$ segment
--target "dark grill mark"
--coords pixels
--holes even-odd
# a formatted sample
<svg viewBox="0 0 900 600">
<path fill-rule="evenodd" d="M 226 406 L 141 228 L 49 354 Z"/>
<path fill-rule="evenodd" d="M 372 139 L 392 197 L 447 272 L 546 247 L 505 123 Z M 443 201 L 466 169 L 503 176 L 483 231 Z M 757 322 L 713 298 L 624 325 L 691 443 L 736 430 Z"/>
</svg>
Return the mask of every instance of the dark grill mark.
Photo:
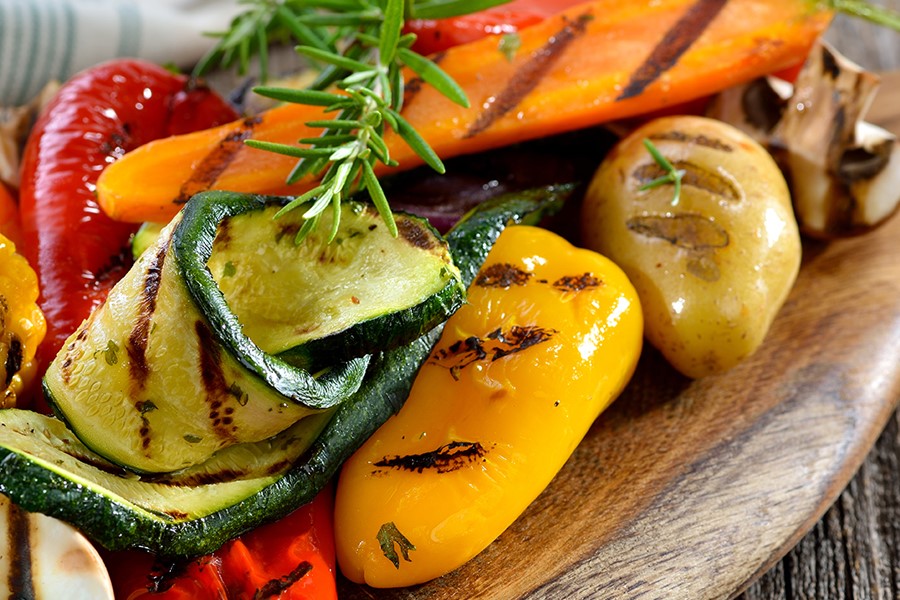
<svg viewBox="0 0 900 600">
<path fill-rule="evenodd" d="M 90 285 L 96 290 L 108 287 L 107 283 L 114 283 L 121 279 L 127 272 L 133 264 L 132 253 L 130 247 L 124 247 L 119 249 L 118 253 L 110 257 L 109 261 L 105 264 L 93 274 L 93 280 Z"/>
<path fill-rule="evenodd" d="M 508 288 L 514 285 L 522 286 L 527 284 L 532 274 L 520 269 L 513 265 L 508 263 L 496 263 L 488 266 L 480 272 L 474 283 L 477 286 L 484 287 Z"/>
<path fill-rule="evenodd" d="M 455 342 L 448 347 L 439 349 L 433 354 L 430 360 L 434 364 L 448 368 L 454 379 L 458 379 L 460 370 L 479 361 L 489 360 L 492 362 L 504 357 L 523 351 L 531 347 L 549 340 L 558 332 L 552 329 L 546 329 L 535 326 L 513 326 L 505 333 L 499 328 L 487 334 L 484 339 L 474 336 Z"/>
<path fill-rule="evenodd" d="M 288 574 L 280 578 L 271 580 L 261 588 L 257 590 L 253 597 L 254 600 L 261 600 L 278 597 L 295 583 L 307 575 L 313 569 L 313 565 L 307 561 L 302 561 Z"/>
<path fill-rule="evenodd" d="M 227 407 L 223 407 L 223 400 L 229 396 L 233 388 L 227 382 L 221 366 L 221 357 L 219 347 L 207 325 L 202 321 L 197 321 L 194 326 L 198 339 L 200 377 L 205 390 L 210 410 L 209 417 L 212 422 L 213 429 L 220 438 L 228 440 L 234 440 L 235 427 L 231 416 L 222 416 L 221 412 L 232 413 L 227 411 Z"/>
<path fill-rule="evenodd" d="M 11 598 L 18 600 L 32 600 L 36 599 L 32 574 L 32 562 L 28 513 L 12 503 L 8 503 L 8 542 L 11 555 L 15 559 L 9 560 L 8 584 Z"/>
<path fill-rule="evenodd" d="M 434 237 L 429 234 L 422 225 L 417 222 L 410 219 L 398 219 L 396 223 L 398 230 L 399 236 L 408 242 L 412 247 L 426 250 L 430 250 L 435 246 Z"/>
<path fill-rule="evenodd" d="M 161 244 L 157 253 L 148 265 L 144 279 L 144 285 L 138 300 L 138 312 L 136 321 L 128 339 L 129 371 L 132 379 L 138 389 L 143 389 L 150 372 L 150 367 L 147 362 L 146 354 L 149 338 L 150 324 L 155 310 L 167 248 L 167 244 Z"/>
<path fill-rule="evenodd" d="M 637 68 L 632 75 L 628 84 L 616 99 L 618 101 L 638 96 L 664 73 L 673 67 L 684 53 L 705 30 L 727 3 L 727 0 L 697 0 L 685 13 L 666 33 L 642 65 Z"/>
<path fill-rule="evenodd" d="M 163 515 L 164 514 L 169 517 L 173 520 L 178 521 L 187 519 L 189 516 L 189 514 L 185 512 L 172 509 L 172 510 L 163 511 Z"/>
<path fill-rule="evenodd" d="M 594 16 L 586 12 L 573 21 L 567 21 L 562 29 L 553 36 L 514 73 L 504 89 L 497 94 L 494 101 L 482 112 L 464 135 L 463 138 L 471 138 L 486 130 L 495 122 L 516 107 L 540 82 L 570 44 L 585 31 L 586 25 Z"/>
<path fill-rule="evenodd" d="M 141 447 L 145 452 L 145 456 L 149 456 L 148 450 L 149 450 L 152 439 L 149 421 L 146 416 L 141 415 L 141 426 L 139 430 L 139 434 L 141 441 Z"/>
<path fill-rule="evenodd" d="M 231 132 L 219 143 L 217 147 L 204 158 L 193 172 L 191 176 L 181 187 L 178 197 L 172 201 L 176 204 L 184 204 L 195 194 L 209 189 L 214 185 L 218 178 L 233 161 L 244 146 L 243 142 L 251 136 L 255 127 L 260 121 L 259 117 L 245 119 L 239 128 Z"/>
<path fill-rule="evenodd" d="M 553 283 L 552 286 L 560 291 L 569 292 L 578 292 L 587 289 L 599 288 L 602 284 L 601 280 L 590 273 L 585 273 L 577 276 L 566 276 L 562 277 Z"/>
<path fill-rule="evenodd" d="M 235 469 L 224 469 L 220 471 L 212 473 L 197 473 L 189 476 L 181 475 L 176 479 L 172 479 L 170 474 L 164 474 L 157 476 L 143 476 L 142 480 L 156 484 L 174 487 L 195 487 L 233 481 L 239 478 L 246 476 L 247 472 Z"/>
<path fill-rule="evenodd" d="M 111 131 L 108 138 L 104 140 L 100 143 L 100 151 L 105 155 L 115 159 L 119 159 L 126 153 L 128 148 L 133 148 L 131 124 L 122 121 L 119 131 Z"/>
<path fill-rule="evenodd" d="M 21 341 L 13 334 L 9 344 L 9 348 L 4 367 L 6 375 L 5 378 L 5 387 L 9 387 L 16 373 L 21 369 L 23 360 L 23 347 Z"/>
<path fill-rule="evenodd" d="M 472 462 L 483 458 L 486 452 L 483 446 L 477 442 L 467 442 L 455 441 L 444 445 L 433 451 L 421 454 L 386 457 L 374 463 L 374 466 L 383 468 L 403 470 L 420 473 L 429 470 L 438 473 L 445 473 L 457 470 Z"/>
<path fill-rule="evenodd" d="M 691 187 L 705 191 L 729 202 L 739 202 L 742 198 L 741 192 L 737 187 L 734 182 L 716 172 L 687 161 L 673 161 L 672 164 L 675 168 L 684 172 L 682 179 L 682 185 Z M 645 164 L 635 170 L 631 175 L 643 185 L 667 174 L 667 170 L 654 162 Z"/>
<path fill-rule="evenodd" d="M 729 236 L 727 231 L 713 220 L 701 215 L 685 213 L 679 213 L 674 215 L 656 216 L 651 215 L 631 218 L 625 223 L 628 229 L 643 236 L 659 238 L 679 247 L 689 250 L 701 250 L 709 248 L 722 248 L 727 246 L 729 242 Z"/>
<path fill-rule="evenodd" d="M 653 140 L 657 140 L 672 141 L 690 144 L 694 144 L 712 149 L 730 153 L 734 151 L 733 147 L 715 138 L 711 138 L 703 134 L 697 135 L 692 135 L 681 131 L 675 130 L 671 131 L 655 133 L 648 136 Z"/>
<path fill-rule="evenodd" d="M 223 249 L 227 249 L 232 240 L 231 222 L 231 218 L 225 218 L 218 224 L 217 233 L 215 239 L 215 244 Z"/>
</svg>

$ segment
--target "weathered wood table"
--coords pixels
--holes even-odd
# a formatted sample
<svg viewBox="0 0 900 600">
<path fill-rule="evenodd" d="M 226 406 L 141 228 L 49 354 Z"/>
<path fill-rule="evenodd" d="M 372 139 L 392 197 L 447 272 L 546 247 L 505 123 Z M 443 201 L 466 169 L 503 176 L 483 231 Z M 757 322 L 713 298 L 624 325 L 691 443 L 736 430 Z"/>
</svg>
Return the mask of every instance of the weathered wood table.
<svg viewBox="0 0 900 600">
<path fill-rule="evenodd" d="M 785 557 L 746 590 L 739 600 L 796 600 L 891 599 L 900 598 L 900 412 L 895 412 L 882 435 L 854 478 L 828 511 Z M 900 34 L 840 17 L 826 36 L 845 54 L 868 69 L 887 72 L 900 70 Z M 900 74 L 894 73 L 880 98 L 879 115 L 893 115 L 892 129 L 900 132 Z M 900 0 L 890 0 L 882 3 L 900 11 Z M 896 256 L 900 259 L 900 245 Z"/>
</svg>

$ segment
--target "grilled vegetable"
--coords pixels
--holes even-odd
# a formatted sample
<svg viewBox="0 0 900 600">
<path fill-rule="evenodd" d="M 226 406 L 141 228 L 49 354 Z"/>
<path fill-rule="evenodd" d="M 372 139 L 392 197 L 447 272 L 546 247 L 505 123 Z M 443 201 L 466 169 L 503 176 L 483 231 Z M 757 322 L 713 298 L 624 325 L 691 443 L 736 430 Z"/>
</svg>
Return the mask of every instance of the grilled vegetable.
<svg viewBox="0 0 900 600">
<path fill-rule="evenodd" d="M 379 588 L 419 584 L 444 574 L 468 561 L 498 537 L 550 482 L 603 409 L 621 392 L 636 367 L 642 343 L 642 315 L 636 292 L 618 266 L 594 252 L 574 248 L 568 241 L 544 229 L 518 226 L 504 230 L 469 290 L 469 301 L 447 323 L 443 335 L 419 373 L 406 404 L 343 465 L 336 496 L 335 521 L 338 559 L 343 573 L 352 580 Z"/>
<path fill-rule="evenodd" d="M 519 32 L 521 46 L 510 61 L 491 38 L 448 49 L 439 65 L 462 86 L 473 108 L 465 109 L 450 102 L 427 85 L 406 98 L 402 115 L 442 159 L 484 150 L 677 105 L 797 63 L 830 21 L 831 13 L 813 6 L 806 0 L 667 0 L 639 5 L 615 0 L 596 0 L 575 6 Z M 329 116 L 320 108 L 289 104 L 249 120 L 146 145 L 106 168 L 97 185 L 98 198 L 104 211 L 116 219 L 138 222 L 168 220 L 192 193 L 208 188 L 264 193 L 299 193 L 315 183 L 307 177 L 293 187 L 285 187 L 295 159 L 244 146 L 240 141 L 248 138 L 290 145 L 321 132 L 304 124 Z M 385 139 L 391 156 L 405 169 L 421 164 L 421 159 L 401 141 L 389 134 Z"/>
<path fill-rule="evenodd" d="M 127 245 L 135 226 L 113 221 L 98 209 L 94 186 L 102 170 L 126 152 L 155 139 L 222 124 L 237 117 L 227 103 L 204 86 L 152 63 L 124 58 L 98 65 L 75 75 L 61 87 L 39 116 L 25 147 L 21 171 L 20 203 L 25 254 L 38 273 L 41 290 L 40 305 L 48 320 L 47 341 L 41 345 L 38 358 L 43 370 L 54 358 L 64 342 L 129 267 Z"/>
<path fill-rule="evenodd" d="M 771 156 L 757 143 L 730 125 L 699 117 L 671 117 L 652 121 L 621 142 L 608 156 L 590 184 L 583 207 L 582 231 L 585 245 L 610 257 L 625 270 L 637 289 L 643 306 L 647 338 L 679 371 L 690 377 L 700 377 L 727 370 L 754 352 L 761 343 L 793 284 L 799 269 L 801 252 L 800 239 L 785 180 Z M 644 145 L 648 139 L 673 169 L 683 172 L 680 195 L 676 198 L 673 184 L 645 189 L 666 172 Z"/>
<path fill-rule="evenodd" d="M 17 254 L 14 244 L 0 233 L 0 407 L 15 407 L 20 396 L 31 385 L 36 373 L 35 354 L 46 333 L 46 325 L 43 314 L 36 303 L 38 298 L 38 284 L 36 275 L 23 256 Z"/>
<path fill-rule="evenodd" d="M 22 507 L 68 520 L 107 549 L 143 548 L 168 557 L 208 555 L 228 540 L 265 522 L 280 518 L 310 500 L 333 478 L 342 462 L 405 401 L 417 370 L 428 355 L 440 331 L 439 326 L 408 345 L 374 355 L 360 389 L 329 414 L 324 413 L 299 421 L 293 428 L 267 441 L 232 446 L 217 453 L 215 459 L 177 474 L 140 477 L 122 470 L 86 448 L 60 421 L 25 411 L 0 411 L 0 490 Z M 557 208 L 573 189 L 569 186 L 540 189 L 487 202 L 469 215 L 446 236 L 464 283 L 471 282 L 497 237 L 509 223 L 536 222 Z"/>
<path fill-rule="evenodd" d="M 774 78 L 761 79 L 723 92 L 709 109 L 710 116 L 731 123 L 747 132 L 769 149 L 786 175 L 791 190 L 796 216 L 802 232 L 808 236 L 828 239 L 860 234 L 884 223 L 900 206 L 900 144 L 892 133 L 863 120 L 880 83 L 879 76 L 864 70 L 821 41 L 813 50 L 793 85 Z"/>
<path fill-rule="evenodd" d="M 157 560 L 151 554 L 134 551 L 108 553 L 106 557 L 117 598 L 132 600 L 220 600 L 226 598 L 277 598 L 281 600 L 337 600 L 333 528 L 333 490 L 329 485 L 319 493 L 314 500 L 275 522 L 256 528 L 237 539 L 228 542 L 212 554 L 197 558 L 186 564 L 172 564 Z"/>
<path fill-rule="evenodd" d="M 293 213 L 276 220 L 272 217 L 289 200 L 215 192 L 195 197 L 111 293 L 109 299 L 70 337 L 59 357 L 49 367 L 44 381 L 49 401 L 84 443 L 109 460 L 138 472 L 169 472 L 202 462 L 220 449 L 238 443 L 260 441 L 280 432 L 302 418 L 338 404 L 359 386 L 370 352 L 409 342 L 442 321 L 458 307 L 465 294 L 448 253 L 439 236 L 416 217 L 397 218 L 402 236 L 393 238 L 372 208 L 346 203 L 338 240 L 329 243 L 327 237 L 313 233 L 298 245 L 293 239 L 302 222 Z M 310 368 L 326 370 L 318 378 L 310 375 Z M 404 274 L 402 286 L 397 281 L 398 270 Z"/>
<path fill-rule="evenodd" d="M 5 497 L 0 496 L 0 531 L 4 532 L 0 540 L 0 556 L 5 564 L 0 563 L 0 572 L 5 573 L 0 579 L 0 595 L 5 598 L 33 598 L 37 599 L 64 598 L 68 600 L 113 600 L 113 591 L 108 571 L 97 551 L 84 536 L 68 524 L 41 514 L 27 512 L 13 504 Z"/>
</svg>

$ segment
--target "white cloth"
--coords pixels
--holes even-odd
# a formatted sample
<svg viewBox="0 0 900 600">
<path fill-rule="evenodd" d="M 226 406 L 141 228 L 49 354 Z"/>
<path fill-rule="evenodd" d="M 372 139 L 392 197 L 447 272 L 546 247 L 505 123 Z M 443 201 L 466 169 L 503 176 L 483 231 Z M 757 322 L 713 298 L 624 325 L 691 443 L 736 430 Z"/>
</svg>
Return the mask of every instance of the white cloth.
<svg viewBox="0 0 900 600">
<path fill-rule="evenodd" d="M 205 33 L 225 30 L 232 19 L 242 8 L 236 0 L 0 0 L 0 105 L 20 105 L 34 97 L 48 81 L 65 79 L 88 66 L 116 57 L 140 57 L 162 64 L 172 64 L 189 69 L 216 41 Z"/>
</svg>

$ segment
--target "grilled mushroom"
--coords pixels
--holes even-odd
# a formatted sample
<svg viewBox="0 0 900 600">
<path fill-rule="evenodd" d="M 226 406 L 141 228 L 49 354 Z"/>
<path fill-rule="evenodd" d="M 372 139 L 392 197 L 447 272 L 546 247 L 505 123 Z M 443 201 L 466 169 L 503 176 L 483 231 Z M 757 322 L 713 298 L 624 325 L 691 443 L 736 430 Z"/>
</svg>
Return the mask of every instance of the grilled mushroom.
<svg viewBox="0 0 900 600">
<path fill-rule="evenodd" d="M 863 233 L 884 222 L 900 206 L 900 146 L 892 133 L 862 120 L 880 84 L 880 79 L 839 54 L 821 41 L 810 54 L 794 85 L 772 77 L 765 78 L 722 93 L 710 107 L 708 115 L 741 128 L 766 146 L 776 159 L 790 184 L 796 216 L 803 232 L 813 237 L 832 238 Z"/>
</svg>

